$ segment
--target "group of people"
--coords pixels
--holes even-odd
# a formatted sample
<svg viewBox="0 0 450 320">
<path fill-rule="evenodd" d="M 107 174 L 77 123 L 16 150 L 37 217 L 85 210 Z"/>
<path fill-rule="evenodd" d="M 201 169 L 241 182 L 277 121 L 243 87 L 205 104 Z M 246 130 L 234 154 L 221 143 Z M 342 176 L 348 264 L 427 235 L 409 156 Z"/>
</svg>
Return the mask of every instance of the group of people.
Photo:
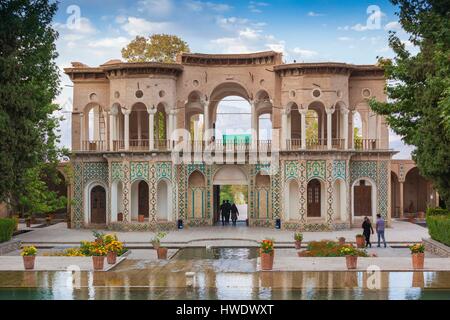
<svg viewBox="0 0 450 320">
<path fill-rule="evenodd" d="M 232 224 L 236 226 L 237 219 L 239 215 L 239 212 L 237 207 L 234 203 L 230 203 L 229 200 L 224 200 L 220 206 L 220 213 L 221 217 L 222 225 L 229 224 L 230 218 L 231 215 Z"/>
<path fill-rule="evenodd" d="M 382 218 L 380 214 L 377 214 L 376 229 L 377 234 L 378 238 L 378 246 L 376 247 L 380 247 L 380 241 L 382 238 L 384 245 L 385 249 L 387 247 L 385 239 L 385 222 L 383 218 Z M 363 234 L 365 238 L 366 242 L 366 247 L 372 247 L 372 245 L 370 241 L 370 236 L 375 233 L 374 232 L 370 219 L 366 216 L 362 225 L 363 230 Z"/>
</svg>

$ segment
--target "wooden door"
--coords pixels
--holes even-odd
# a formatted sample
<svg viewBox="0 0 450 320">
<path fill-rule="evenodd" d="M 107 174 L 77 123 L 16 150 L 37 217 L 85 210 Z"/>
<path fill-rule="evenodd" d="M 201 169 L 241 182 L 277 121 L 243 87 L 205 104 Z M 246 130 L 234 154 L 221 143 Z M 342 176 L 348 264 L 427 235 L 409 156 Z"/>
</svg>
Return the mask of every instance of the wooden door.
<svg viewBox="0 0 450 320">
<path fill-rule="evenodd" d="M 149 216 L 149 189 L 148 184 L 144 181 L 140 181 L 138 187 L 138 214 L 148 218 Z"/>
<path fill-rule="evenodd" d="M 91 191 L 91 223 L 96 224 L 106 224 L 106 193 L 104 188 L 100 186 L 95 186 Z"/>
<path fill-rule="evenodd" d="M 313 179 L 308 183 L 307 190 L 307 216 L 310 217 L 320 217 L 321 215 L 321 187 L 320 183 L 317 179 Z"/>
<path fill-rule="evenodd" d="M 372 201 L 371 197 L 372 191 L 372 187 L 365 184 L 365 181 L 361 181 L 360 184 L 354 187 L 354 216 L 372 216 Z"/>
</svg>

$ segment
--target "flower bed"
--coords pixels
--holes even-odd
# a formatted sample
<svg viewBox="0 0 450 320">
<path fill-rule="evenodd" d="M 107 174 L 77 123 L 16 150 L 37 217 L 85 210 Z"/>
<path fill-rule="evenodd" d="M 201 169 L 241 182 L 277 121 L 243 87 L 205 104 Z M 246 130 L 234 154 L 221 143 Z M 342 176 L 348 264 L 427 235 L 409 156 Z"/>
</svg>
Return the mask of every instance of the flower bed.
<svg viewBox="0 0 450 320">
<path fill-rule="evenodd" d="M 10 240 L 12 236 L 15 229 L 15 219 L 3 218 L 1 219 L 0 220 L 0 243 L 5 242 Z"/>
<path fill-rule="evenodd" d="M 298 252 L 298 256 L 303 257 L 340 257 L 345 256 L 342 249 L 350 247 L 352 245 L 344 244 L 340 244 L 337 242 L 329 240 L 323 240 L 321 241 L 313 241 L 308 244 L 307 249 L 302 251 Z M 357 255 L 361 257 L 367 257 L 368 255 L 365 250 L 360 250 L 354 249 Z"/>
</svg>

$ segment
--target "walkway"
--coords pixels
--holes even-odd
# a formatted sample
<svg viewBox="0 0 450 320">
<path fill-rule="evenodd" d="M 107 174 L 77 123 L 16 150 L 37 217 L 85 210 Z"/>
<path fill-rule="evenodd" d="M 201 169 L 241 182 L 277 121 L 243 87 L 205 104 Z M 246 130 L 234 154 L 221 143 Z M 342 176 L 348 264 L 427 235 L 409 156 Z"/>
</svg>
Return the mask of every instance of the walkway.
<svg viewBox="0 0 450 320">
<path fill-rule="evenodd" d="M 228 226 L 198 227 L 172 231 L 162 241 L 164 245 L 176 247 L 213 245 L 214 246 L 224 246 L 228 245 L 235 246 L 256 246 L 257 242 L 265 238 L 273 238 L 278 246 L 293 246 L 293 231 L 280 230 L 264 228 L 234 227 L 229 225 Z M 83 240 L 93 240 L 92 230 L 84 229 L 67 229 L 65 222 L 43 228 L 37 228 L 32 231 L 13 237 L 20 240 L 25 244 L 48 245 L 70 245 L 77 244 Z M 390 245 L 396 245 L 417 242 L 429 237 L 427 229 L 418 225 L 401 221 L 393 221 L 392 228 L 386 229 L 386 239 Z M 304 243 L 311 241 L 324 239 L 335 240 L 340 237 L 344 237 L 349 241 L 354 241 L 356 234 L 361 233 L 361 228 L 348 230 L 329 232 L 304 232 Z M 120 240 L 124 241 L 127 245 L 136 247 L 149 246 L 154 233 L 150 232 L 116 232 Z M 371 241 L 376 241 L 376 235 L 373 235 Z M 20 228 L 25 226 L 20 224 Z"/>
</svg>

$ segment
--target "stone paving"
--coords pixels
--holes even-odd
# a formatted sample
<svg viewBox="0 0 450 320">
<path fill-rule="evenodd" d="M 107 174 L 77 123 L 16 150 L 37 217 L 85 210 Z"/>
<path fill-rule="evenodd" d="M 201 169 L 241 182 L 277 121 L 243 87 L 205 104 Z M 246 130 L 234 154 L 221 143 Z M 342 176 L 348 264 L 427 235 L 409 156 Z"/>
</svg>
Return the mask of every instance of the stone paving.
<svg viewBox="0 0 450 320">
<path fill-rule="evenodd" d="M 214 245 L 223 246 L 229 240 L 233 240 L 232 245 L 238 245 L 237 240 L 242 242 L 241 246 L 256 246 L 257 242 L 265 238 L 273 238 L 279 246 L 293 246 L 293 231 L 280 230 L 263 228 L 256 228 L 225 226 L 216 226 L 212 227 L 198 227 L 172 231 L 163 239 L 162 243 L 168 246 L 180 247 L 187 246 L 204 246 L 211 241 Z M 48 227 L 32 229 L 32 231 L 18 235 L 14 238 L 20 240 L 25 244 L 48 245 L 50 246 L 60 244 L 77 244 L 82 240 L 93 240 L 92 230 L 86 229 L 67 229 L 66 223 L 59 223 Z M 429 238 L 427 229 L 418 225 L 409 222 L 399 221 L 394 221 L 391 228 L 386 229 L 386 240 L 391 244 L 399 244 L 419 242 L 424 238 Z M 349 241 L 354 241 L 355 235 L 362 232 L 358 227 L 357 229 L 329 232 L 304 232 L 304 238 L 303 242 L 326 239 L 335 240 L 340 237 L 344 237 Z M 155 234 L 151 232 L 115 232 L 120 239 L 130 246 L 150 246 L 150 240 Z M 372 241 L 376 242 L 376 235 L 372 235 Z"/>
</svg>

